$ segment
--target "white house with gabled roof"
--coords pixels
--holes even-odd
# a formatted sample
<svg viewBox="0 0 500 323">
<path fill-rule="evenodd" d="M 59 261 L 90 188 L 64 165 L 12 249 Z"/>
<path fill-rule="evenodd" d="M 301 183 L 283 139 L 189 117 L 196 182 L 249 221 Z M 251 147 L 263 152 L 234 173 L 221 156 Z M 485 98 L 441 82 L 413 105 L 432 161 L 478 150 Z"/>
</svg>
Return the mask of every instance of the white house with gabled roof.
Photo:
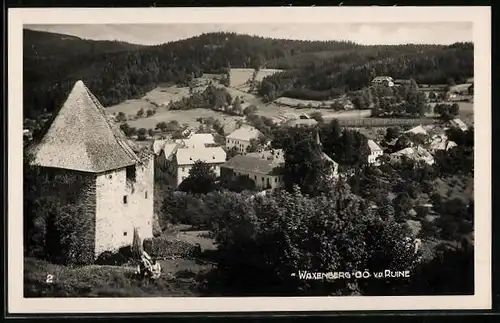
<svg viewBox="0 0 500 323">
<path fill-rule="evenodd" d="M 174 173 L 173 176 L 176 181 L 175 185 L 177 186 L 188 177 L 191 169 L 196 162 L 200 161 L 210 165 L 217 176 L 220 176 L 220 166 L 226 162 L 226 153 L 222 147 L 182 147 L 178 148 L 173 159 L 173 169 Z"/>
<path fill-rule="evenodd" d="M 259 130 L 253 127 L 245 125 L 237 129 L 227 136 L 226 137 L 226 148 L 229 150 L 234 147 L 240 153 L 245 153 L 247 149 L 250 145 L 250 141 L 253 139 L 257 139 L 263 134 Z"/>
<path fill-rule="evenodd" d="M 377 165 L 378 163 L 377 157 L 378 159 L 378 157 L 383 155 L 383 149 L 374 141 L 370 139 L 369 141 L 368 139 L 368 145 L 370 149 L 370 153 L 368 157 L 368 164 L 373 164 Z"/>
</svg>

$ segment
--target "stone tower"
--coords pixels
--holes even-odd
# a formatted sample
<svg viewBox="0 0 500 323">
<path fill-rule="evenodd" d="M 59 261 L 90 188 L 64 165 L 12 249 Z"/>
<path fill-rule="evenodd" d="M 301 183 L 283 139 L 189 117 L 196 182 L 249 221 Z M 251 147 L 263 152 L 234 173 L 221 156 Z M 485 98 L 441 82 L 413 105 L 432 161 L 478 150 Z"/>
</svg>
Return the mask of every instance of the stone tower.
<svg viewBox="0 0 500 323">
<path fill-rule="evenodd" d="M 134 228 L 137 228 L 141 239 L 152 238 L 153 213 L 154 163 L 153 153 L 145 148 L 140 148 L 127 138 L 114 121 L 109 118 L 103 107 L 82 81 L 77 81 L 43 138 L 33 148 L 34 164 L 54 173 L 77 178 L 86 178 L 91 184 L 85 195 L 90 217 L 93 222 L 94 250 L 95 257 L 105 251 L 112 251 L 132 244 Z"/>
</svg>

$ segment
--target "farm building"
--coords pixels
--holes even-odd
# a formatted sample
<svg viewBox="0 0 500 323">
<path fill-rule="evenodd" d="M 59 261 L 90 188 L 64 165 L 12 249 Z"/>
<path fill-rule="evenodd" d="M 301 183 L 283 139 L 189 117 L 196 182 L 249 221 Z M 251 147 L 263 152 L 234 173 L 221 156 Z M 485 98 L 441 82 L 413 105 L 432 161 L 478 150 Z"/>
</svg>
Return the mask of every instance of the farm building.
<svg viewBox="0 0 500 323">
<path fill-rule="evenodd" d="M 393 78 L 388 76 L 377 76 L 372 80 L 372 84 L 375 85 L 382 85 L 391 87 L 395 85 Z"/>
<path fill-rule="evenodd" d="M 239 176 L 245 176 L 254 182 L 256 188 L 263 189 L 270 189 L 280 187 L 283 185 L 283 162 L 277 155 L 276 158 L 272 152 L 268 154 L 256 155 L 237 155 L 222 165 L 220 175 L 221 177 L 221 181 L 227 183 Z"/>
<path fill-rule="evenodd" d="M 30 148 L 34 157 L 33 164 L 42 168 L 49 178 L 60 176 L 83 188 L 77 192 L 79 201 L 85 206 L 85 212 L 78 217 L 84 217 L 91 225 L 85 235 L 88 240 L 78 242 L 93 251 L 95 260 L 103 251 L 114 251 L 122 247 L 131 245 L 136 228 L 141 239 L 153 237 L 153 204 L 154 160 L 152 152 L 147 148 L 142 148 L 130 141 L 114 122 L 106 114 L 103 107 L 82 81 L 77 81 L 42 139 Z"/>
</svg>

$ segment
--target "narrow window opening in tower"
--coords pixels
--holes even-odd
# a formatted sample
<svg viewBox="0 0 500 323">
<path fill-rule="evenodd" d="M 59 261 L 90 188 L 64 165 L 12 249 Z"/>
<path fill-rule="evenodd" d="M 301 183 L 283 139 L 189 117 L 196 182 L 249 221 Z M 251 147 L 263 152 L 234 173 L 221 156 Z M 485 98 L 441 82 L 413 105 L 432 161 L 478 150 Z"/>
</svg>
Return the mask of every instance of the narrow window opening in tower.
<svg viewBox="0 0 500 323">
<path fill-rule="evenodd" d="M 135 182 L 136 180 L 136 166 L 134 165 L 130 166 L 129 165 L 126 169 L 126 178 L 127 180 Z"/>
</svg>

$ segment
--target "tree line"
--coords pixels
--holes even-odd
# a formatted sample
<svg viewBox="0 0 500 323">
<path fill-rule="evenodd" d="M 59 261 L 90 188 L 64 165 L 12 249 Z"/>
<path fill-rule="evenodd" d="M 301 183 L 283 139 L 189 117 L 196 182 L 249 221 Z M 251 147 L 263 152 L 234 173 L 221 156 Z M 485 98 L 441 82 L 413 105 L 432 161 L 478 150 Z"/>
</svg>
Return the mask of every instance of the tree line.
<svg viewBox="0 0 500 323">
<path fill-rule="evenodd" d="M 473 45 L 469 43 L 461 43 L 454 46 L 424 46 L 412 45 L 390 46 L 371 46 L 361 49 L 356 49 L 330 59 L 312 61 L 307 65 L 268 76 L 262 81 L 258 92 L 264 99 L 271 101 L 281 96 L 309 100 L 329 100 L 343 93 L 359 90 L 369 85 L 375 76 L 390 76 L 396 79 L 413 79 L 420 84 L 447 84 L 451 80 L 457 83 L 464 83 L 467 78 L 473 75 L 474 59 Z"/>
<path fill-rule="evenodd" d="M 267 60 L 298 53 L 325 50 L 340 50 L 358 46 L 349 42 L 315 42 L 288 40 L 280 40 L 229 33 L 210 33 L 187 39 L 156 46 L 136 46 L 115 42 L 100 42 L 84 40 L 73 37 L 70 46 L 65 36 L 55 36 L 50 33 L 36 32 L 25 29 L 24 48 L 24 111 L 27 116 L 34 117 L 42 111 L 50 112 L 60 105 L 76 80 L 81 79 L 105 106 L 119 103 L 126 99 L 139 97 L 159 84 L 164 83 L 186 84 L 192 79 L 206 73 L 226 73 L 229 66 L 255 68 L 261 67 Z"/>
<path fill-rule="evenodd" d="M 228 33 L 211 33 L 158 46 L 137 46 L 116 42 L 98 42 L 72 38 L 70 47 L 66 36 L 56 36 L 52 34 L 25 30 L 24 49 L 23 105 L 25 117 L 35 118 L 42 113 L 54 111 L 61 104 L 76 81 L 81 79 L 105 106 L 116 104 L 128 99 L 140 97 L 162 83 L 188 84 L 193 78 L 199 77 L 204 73 L 227 73 L 230 67 L 256 68 L 265 67 L 267 62 L 276 59 L 297 57 L 309 53 L 323 52 L 344 53 L 313 61 L 305 67 L 298 63 L 285 72 L 267 77 L 262 83 L 258 91 L 267 101 L 283 95 L 294 97 L 293 91 L 303 91 L 299 96 L 304 99 L 309 95 L 305 92 L 321 93 L 313 99 L 332 97 L 347 90 L 356 90 L 366 85 L 373 75 L 389 74 L 395 77 L 414 77 L 417 82 L 435 83 L 451 77 L 459 82 L 461 77 L 472 75 L 472 57 L 473 49 L 471 44 L 461 44 L 453 47 L 420 45 L 386 46 L 361 46 L 350 42 L 281 40 Z"/>
</svg>

